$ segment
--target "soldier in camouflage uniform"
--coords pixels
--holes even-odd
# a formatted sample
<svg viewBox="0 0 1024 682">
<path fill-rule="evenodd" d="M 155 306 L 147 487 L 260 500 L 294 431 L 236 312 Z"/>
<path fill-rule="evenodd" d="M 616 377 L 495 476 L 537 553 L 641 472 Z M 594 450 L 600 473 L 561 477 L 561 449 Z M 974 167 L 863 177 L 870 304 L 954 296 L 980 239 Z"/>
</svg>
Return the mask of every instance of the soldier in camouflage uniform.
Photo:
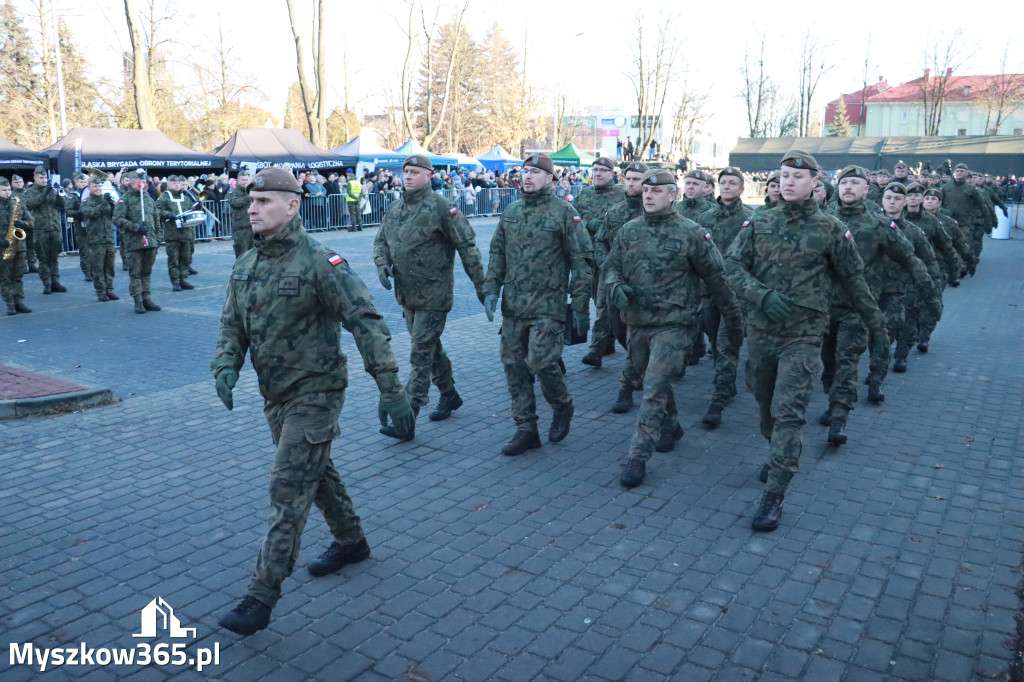
<svg viewBox="0 0 1024 682">
<path fill-rule="evenodd" d="M 120 297 L 113 291 L 114 269 L 114 235 L 112 218 L 116 203 L 111 195 L 103 193 L 103 184 L 105 178 L 93 177 L 88 181 L 89 195 L 81 208 L 86 236 L 89 243 L 89 268 L 97 297 L 100 302 L 117 301 Z"/>
<path fill-rule="evenodd" d="M 183 190 L 184 181 L 178 175 L 170 175 L 167 190 L 156 200 L 156 208 L 159 213 L 168 266 L 168 272 L 173 291 L 190 290 L 195 288 L 187 279 L 189 274 L 188 265 L 190 261 L 190 248 L 189 233 L 194 231 L 192 227 L 184 225 L 179 216 L 192 208 L 194 201 Z"/>
<path fill-rule="evenodd" d="M 562 354 L 567 296 L 570 292 L 573 323 L 577 334 L 585 335 L 589 327 L 589 297 L 592 289 L 593 247 L 582 220 L 570 204 L 555 198 L 552 182 L 555 165 L 545 154 L 535 154 L 523 161 L 523 198 L 514 202 L 503 212 L 491 242 L 488 269 L 484 285 L 485 307 L 489 319 L 493 318 L 500 292 L 502 299 L 501 357 L 512 401 L 512 411 L 517 430 L 510 442 L 502 448 L 504 454 L 514 456 L 542 446 L 538 433 L 534 379 L 539 378 L 544 396 L 554 412 L 548 436 L 550 442 L 559 442 L 567 436 L 574 410 L 572 400 L 558 364 Z"/>
<path fill-rule="evenodd" d="M 228 195 L 227 199 L 231 214 L 231 223 L 233 242 L 233 247 L 236 259 L 253 247 L 253 235 L 252 228 L 248 214 L 248 209 L 251 203 L 247 188 L 251 180 L 249 173 L 243 170 L 237 176 L 236 185 Z"/>
<path fill-rule="evenodd" d="M 909 184 L 911 180 L 909 177 L 909 166 L 901 160 L 894 165 L 894 173 L 891 182 L 901 184 L 905 186 Z"/>
<path fill-rule="evenodd" d="M 998 207 L 1002 212 L 1004 217 L 1008 217 L 1008 210 L 999 188 L 994 184 L 994 180 L 988 176 L 984 176 L 975 183 L 987 196 L 994 207 Z"/>
<path fill-rule="evenodd" d="M 627 349 L 627 357 L 623 365 L 618 397 L 611 410 L 616 413 L 626 413 L 633 405 L 633 391 L 643 390 L 642 379 L 635 371 L 628 352 L 625 326 L 622 321 L 620 311 L 607 297 L 607 288 L 602 282 L 598 289 L 597 296 L 604 301 L 598 304 L 599 315 L 605 315 L 605 324 L 596 323 L 589 354 L 598 354 L 595 367 L 602 367 L 600 355 L 609 343 L 613 343 L 617 338 Z M 597 263 L 602 263 L 607 258 L 616 235 L 624 224 L 643 214 L 642 195 L 642 180 L 649 167 L 645 164 L 634 161 L 627 165 L 624 173 L 625 187 L 625 200 L 612 207 L 603 217 L 593 219 L 598 224 L 594 245 Z"/>
<path fill-rule="evenodd" d="M 122 253 L 126 256 L 130 274 L 129 294 L 133 297 L 136 313 L 143 314 L 149 311 L 158 311 L 162 308 L 152 301 L 150 286 L 151 275 L 161 237 L 156 204 L 146 191 L 146 180 L 138 172 L 132 171 L 125 174 L 130 185 L 123 192 L 115 208 L 112 219 L 119 231 L 122 243 Z"/>
<path fill-rule="evenodd" d="M 948 281 L 959 283 L 959 275 L 961 268 L 960 259 L 946 230 L 935 216 L 922 209 L 925 187 L 921 183 L 913 182 L 907 185 L 907 202 L 905 218 L 908 222 L 921 228 L 932 247 L 937 259 L 937 266 L 941 275 L 933 282 L 940 296 Z M 931 334 L 937 326 L 939 318 L 935 313 L 936 306 L 922 306 L 919 315 L 919 336 L 917 344 L 919 352 L 928 353 Z"/>
<path fill-rule="evenodd" d="M 780 176 L 783 204 L 752 219 L 729 247 L 726 258 L 729 280 L 735 293 L 748 302 L 746 383 L 759 403 L 761 434 L 771 441 L 769 461 L 761 474 L 766 487 L 752 526 L 755 531 L 773 531 L 779 524 L 785 492 L 797 469 L 802 448 L 802 431 L 815 377 L 819 371 L 822 339 L 828 327 L 830 293 L 834 282 L 845 287 L 854 306 L 869 328 L 871 352 L 886 356 L 888 348 L 884 319 L 863 277 L 863 264 L 849 231 L 836 218 L 821 213 L 811 196 L 819 167 L 813 157 L 801 150 L 790 150 L 781 161 Z"/>
<path fill-rule="evenodd" d="M 24 297 L 23 278 L 26 273 L 26 239 L 14 241 L 13 245 L 7 240 L 9 227 L 15 206 L 11 184 L 6 178 L 0 176 L 0 225 L 3 230 L 0 234 L 0 295 L 6 305 L 6 315 L 33 312 L 23 303 Z M 14 221 L 14 227 L 25 231 L 27 235 L 32 223 L 32 216 L 19 196 L 17 200 L 17 214 Z M 14 256 L 9 260 L 2 257 L 3 253 L 12 247 Z"/>
<path fill-rule="evenodd" d="M 454 254 L 458 251 L 467 275 L 473 283 L 481 304 L 484 299 L 482 257 L 475 243 L 475 234 L 467 219 L 452 202 L 431 190 L 432 163 L 425 155 L 412 155 L 403 163 L 404 183 L 403 197 L 391 205 L 385 215 L 374 242 L 373 256 L 382 286 L 391 290 L 393 277 L 396 299 L 403 308 L 403 314 L 410 336 L 410 369 L 406 390 L 415 416 L 427 402 L 431 380 L 439 388 L 440 399 L 436 409 L 428 416 L 433 421 L 445 420 L 464 403 L 454 386 L 451 363 L 441 344 L 441 336 L 454 301 Z M 399 437 L 392 425 L 381 430 L 386 436 Z"/>
<path fill-rule="evenodd" d="M 48 184 L 48 176 L 45 168 L 40 165 L 35 168 L 33 186 L 26 190 L 24 197 L 25 206 L 33 213 L 32 232 L 34 247 L 39 260 L 38 270 L 43 286 L 43 294 L 62 293 L 68 291 L 59 281 L 58 257 L 62 249 L 60 210 L 65 207 L 63 198 L 52 185 Z"/>
<path fill-rule="evenodd" d="M 889 183 L 889 173 L 887 169 L 882 168 L 877 170 L 874 175 L 866 200 L 881 206 L 882 196 L 885 188 Z"/>
<path fill-rule="evenodd" d="M 779 204 L 781 191 L 779 181 L 779 172 L 775 171 L 770 174 L 766 182 L 764 202 L 763 207 L 759 207 L 755 210 L 755 214 L 775 207 Z"/>
<path fill-rule="evenodd" d="M 86 282 L 93 282 L 90 267 L 89 243 L 81 211 L 82 200 L 81 196 L 87 185 L 87 178 L 82 172 L 75 172 L 73 176 L 73 186 L 68 189 L 65 198 L 65 210 L 68 226 L 72 229 L 76 247 L 79 253 L 80 267 Z"/>
<path fill-rule="evenodd" d="M 27 273 L 38 273 L 37 260 L 34 247 L 34 240 L 31 225 L 26 231 L 25 242 Z M 20 175 L 15 173 L 12 176 L 10 181 L 12 193 L 12 199 L 17 198 L 21 206 L 24 210 L 29 211 L 25 205 L 25 180 Z"/>
<path fill-rule="evenodd" d="M 701 297 L 700 312 L 701 327 L 711 343 L 712 356 L 715 364 L 714 390 L 710 404 L 702 422 L 710 428 L 716 428 L 721 424 L 723 411 L 736 395 L 736 381 L 740 344 L 731 343 L 728 332 L 721 324 L 722 312 L 704 290 Z M 741 170 L 733 165 L 722 170 L 718 176 L 720 194 L 715 208 L 702 213 L 697 222 L 711 233 L 716 244 L 727 250 L 741 228 L 753 215 L 753 210 L 743 204 L 742 198 L 745 180 Z M 742 333 L 738 338 L 742 342 Z"/>
<path fill-rule="evenodd" d="M 979 260 L 983 245 L 983 235 L 991 231 L 991 227 L 985 227 L 991 218 L 989 204 L 970 180 L 970 172 L 966 164 L 958 163 L 953 172 L 953 180 L 944 184 L 941 188 L 944 196 L 943 203 L 970 241 L 974 257 Z M 973 268 L 968 264 L 968 273 L 972 276 L 976 273 L 976 264 Z"/>
<path fill-rule="evenodd" d="M 644 393 L 626 463 L 619 482 L 626 487 L 635 487 L 644 480 L 647 462 L 654 451 L 670 451 L 684 434 L 679 422 L 672 382 L 682 374 L 685 350 L 700 323 L 695 312 L 700 302 L 702 286 L 706 286 L 710 296 L 726 321 L 730 342 L 738 347 L 742 338 L 742 322 L 736 298 L 725 282 L 725 265 L 710 232 L 677 214 L 672 208 L 678 191 L 674 175 L 666 169 L 651 169 L 645 175 L 643 181 L 644 216 L 628 222 L 618 231 L 605 264 L 604 282 L 610 299 L 616 302 L 628 327 L 630 355 L 636 373 L 644 377 Z"/>
<path fill-rule="evenodd" d="M 971 246 L 957 222 L 948 211 L 943 208 L 943 191 L 936 187 L 931 187 L 925 191 L 922 205 L 925 211 L 934 215 L 947 233 L 960 260 L 959 278 L 948 281 L 949 286 L 956 288 L 960 285 L 960 278 L 966 276 L 968 266 L 976 267 L 977 260 L 973 253 Z"/>
<path fill-rule="evenodd" d="M 330 457 L 331 441 L 340 435 L 338 421 L 348 383 L 347 360 L 340 348 L 340 325 L 352 333 L 367 372 L 375 379 L 381 394 L 378 412 L 382 425 L 390 416 L 403 434 L 412 428 L 412 411 L 398 375 L 387 326 L 373 304 L 371 294 L 346 261 L 305 233 L 298 215 L 303 188 L 288 170 L 268 167 L 256 175 L 250 188 L 253 203 L 249 210 L 257 245 L 236 260 L 223 309 L 215 357 L 211 363 L 219 396 L 229 410 L 233 408 L 233 391 L 247 352 L 256 372 L 271 435 L 277 449 L 271 476 L 269 527 L 244 599 L 218 623 L 237 634 L 248 635 L 266 627 L 281 593 L 281 584 L 292 572 L 298 556 L 302 531 L 313 504 L 323 513 L 334 542 L 307 570 L 317 578 L 369 557 L 370 549 L 351 501 Z"/>
<path fill-rule="evenodd" d="M 713 200 L 707 193 L 712 181 L 710 176 L 704 170 L 694 169 L 685 174 L 683 180 L 683 198 L 673 207 L 679 215 L 696 223 L 703 213 L 716 207 Z M 707 352 L 703 331 L 698 327 L 691 342 L 686 360 L 687 365 L 696 365 Z"/>
<path fill-rule="evenodd" d="M 622 186 L 616 183 L 615 163 L 607 157 L 600 157 L 593 163 L 591 171 L 593 184 L 584 188 L 572 203 L 581 217 L 592 241 L 596 238 L 601 218 L 613 207 L 625 199 L 625 192 Z M 600 281 L 600 258 L 595 264 L 593 280 L 595 289 L 592 293 L 595 303 L 597 315 L 591 334 L 591 342 L 587 353 L 582 359 L 583 364 L 600 368 L 602 363 L 601 356 L 613 353 L 615 342 L 608 325 L 604 297 L 599 295 Z M 603 345 L 599 346 L 594 342 L 600 338 Z"/>
<path fill-rule="evenodd" d="M 842 169 L 838 175 L 840 205 L 836 217 L 853 233 L 853 240 L 864 264 L 864 277 L 881 309 L 892 284 L 894 269 L 898 268 L 910 275 L 923 290 L 931 291 L 932 283 L 924 264 L 914 256 L 914 248 L 894 222 L 885 219 L 868 206 L 865 197 L 869 189 L 866 170 L 852 164 Z M 829 328 L 822 346 L 823 371 L 821 379 L 824 390 L 829 396 L 829 407 L 819 419 L 820 423 L 829 427 L 828 442 L 837 446 L 847 443 L 846 426 L 848 416 L 857 400 L 857 371 L 860 358 L 868 347 L 867 328 L 842 287 L 833 287 L 832 291 Z M 869 392 L 876 397 L 881 396 L 880 385 L 887 369 L 888 353 L 881 357 L 872 355 L 871 364 L 881 376 L 869 377 Z"/>
</svg>

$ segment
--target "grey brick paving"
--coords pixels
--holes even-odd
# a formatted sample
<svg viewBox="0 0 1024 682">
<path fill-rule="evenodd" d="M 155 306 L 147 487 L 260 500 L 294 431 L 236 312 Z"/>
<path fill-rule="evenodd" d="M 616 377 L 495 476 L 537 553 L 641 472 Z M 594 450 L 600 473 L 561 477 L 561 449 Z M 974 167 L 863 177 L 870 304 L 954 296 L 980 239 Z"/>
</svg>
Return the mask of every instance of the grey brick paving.
<svg viewBox="0 0 1024 682">
<path fill-rule="evenodd" d="M 375 388 L 356 358 L 335 459 L 364 522 L 374 557 L 323 579 L 310 579 L 304 567 L 330 539 L 314 512 L 298 565 L 268 630 L 243 640 L 217 629 L 216 618 L 239 599 L 262 536 L 271 448 L 252 369 L 243 370 L 231 414 L 219 405 L 207 369 L 232 253 L 229 242 L 199 245 L 195 291 L 171 294 L 158 260 L 154 297 L 166 311 L 136 317 L 127 303 L 94 304 L 91 286 L 72 281 L 70 294 L 43 298 L 31 277 L 26 284 L 34 314 L 0 320 L 0 358 L 71 381 L 111 386 L 121 403 L 78 413 L 0 422 L 0 678 L 33 680 L 39 672 L 9 662 L 10 645 L 132 647 L 142 606 L 159 594 L 199 636 L 188 647 L 221 647 L 220 665 L 198 673 L 168 666 L 63 667 L 46 679 L 603 680 L 989 680 L 1009 664 L 1023 528 L 1024 484 L 1014 457 L 1024 449 L 1024 367 L 1020 343 L 1024 243 L 987 241 L 980 274 L 947 294 L 946 311 L 928 355 L 912 354 L 908 374 L 890 376 L 884 405 L 859 403 L 849 422 L 850 444 L 830 450 L 817 423 L 806 426 L 803 466 L 788 496 L 781 529 L 767 537 L 750 533 L 749 521 L 761 491 L 755 475 L 766 453 L 751 395 L 742 392 L 713 433 L 698 424 L 712 389 L 710 362 L 689 369 L 676 391 L 686 435 L 675 452 L 652 458 L 646 484 L 627 492 L 616 482 L 635 415 L 610 414 L 623 357 L 621 350 L 599 371 L 581 366 L 582 346 L 565 349 L 576 415 L 568 440 L 512 460 L 497 453 L 513 431 L 497 348 L 497 324 L 488 324 L 461 272 L 445 342 L 466 404 L 446 423 L 421 422 L 416 442 L 396 445 L 375 432 Z M 396 353 L 405 369 L 408 338 L 392 295 L 376 287 L 368 232 L 321 234 L 366 278 L 393 331 Z M 473 221 L 485 254 L 494 220 Z M 816 393 L 809 415 L 824 409 L 825 397 Z M 540 400 L 542 426 L 551 412 Z"/>
</svg>

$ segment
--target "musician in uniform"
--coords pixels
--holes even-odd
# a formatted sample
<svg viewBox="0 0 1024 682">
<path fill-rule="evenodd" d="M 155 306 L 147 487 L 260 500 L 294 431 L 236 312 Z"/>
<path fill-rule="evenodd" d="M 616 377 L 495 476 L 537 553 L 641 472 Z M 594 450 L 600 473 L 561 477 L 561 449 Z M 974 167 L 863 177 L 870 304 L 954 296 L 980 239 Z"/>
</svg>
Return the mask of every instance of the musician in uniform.
<svg viewBox="0 0 1024 682">
<path fill-rule="evenodd" d="M 177 175 L 170 175 L 168 179 L 168 188 L 155 203 L 162 226 L 168 265 L 168 271 L 173 291 L 190 290 L 195 286 L 188 282 L 188 270 L 190 242 L 188 233 L 193 229 L 186 225 L 186 219 L 182 216 L 191 209 L 194 202 L 182 189 L 185 180 Z"/>
</svg>

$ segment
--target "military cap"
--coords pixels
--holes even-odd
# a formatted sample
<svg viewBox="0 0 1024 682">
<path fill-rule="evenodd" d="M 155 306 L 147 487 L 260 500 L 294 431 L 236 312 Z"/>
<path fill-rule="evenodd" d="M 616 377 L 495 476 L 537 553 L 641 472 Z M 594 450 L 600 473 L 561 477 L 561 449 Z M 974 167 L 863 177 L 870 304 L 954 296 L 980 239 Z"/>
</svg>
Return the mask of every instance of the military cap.
<svg viewBox="0 0 1024 682">
<path fill-rule="evenodd" d="M 694 178 L 706 182 L 710 181 L 708 175 L 703 171 L 699 169 L 694 169 L 689 171 L 684 175 L 684 179 L 687 178 Z"/>
<path fill-rule="evenodd" d="M 10 182 L 6 177 L 0 176 L 0 187 L 5 187 L 10 186 Z"/>
<path fill-rule="evenodd" d="M 24 178 L 18 174 L 16 172 L 14 175 L 13 173 L 11 180 L 24 180 Z"/>
<path fill-rule="evenodd" d="M 855 177 L 863 179 L 867 181 L 867 170 L 857 165 L 848 165 L 839 172 L 836 179 L 838 182 L 847 177 Z"/>
<path fill-rule="evenodd" d="M 244 176 L 248 177 L 250 175 L 248 171 L 244 169 L 243 169 L 238 172 L 237 177 L 241 177 Z"/>
<path fill-rule="evenodd" d="M 302 187 L 291 172 L 279 167 L 268 167 L 257 173 L 252 182 L 246 189 L 247 193 L 254 191 L 281 191 L 294 193 L 299 195 L 303 193 Z"/>
<path fill-rule="evenodd" d="M 780 171 L 773 171 L 769 176 L 766 181 L 766 185 L 773 183 L 780 184 Z"/>
<path fill-rule="evenodd" d="M 90 175 L 88 178 L 89 184 L 96 184 L 101 185 L 106 182 L 106 177 L 97 175 Z"/>
<path fill-rule="evenodd" d="M 403 171 L 406 166 L 412 166 L 421 168 L 433 172 L 433 165 L 429 158 L 421 154 L 415 154 L 410 156 L 402 163 Z"/>
<path fill-rule="evenodd" d="M 86 175 L 80 171 L 76 171 L 72 176 L 74 180 L 88 179 Z"/>
<path fill-rule="evenodd" d="M 740 179 L 742 183 L 746 182 L 741 170 L 737 167 L 733 166 L 728 166 L 718 173 L 718 178 L 720 181 L 722 177 L 727 175 L 736 177 Z"/>
<path fill-rule="evenodd" d="M 876 171 L 876 174 L 881 175 L 886 175 L 886 176 L 890 175 L 889 170 L 885 168 L 881 168 Z"/>
<path fill-rule="evenodd" d="M 592 166 L 600 166 L 608 169 L 614 171 L 615 169 L 615 164 L 610 158 L 601 156 L 597 158 L 593 163 Z"/>
<path fill-rule="evenodd" d="M 669 169 L 656 168 L 654 169 L 649 169 L 644 175 L 642 182 L 643 185 L 659 186 L 672 185 L 676 185 L 677 182 L 674 174 Z"/>
<path fill-rule="evenodd" d="M 959 163 L 953 168 L 956 169 L 960 169 L 969 170 L 969 169 L 966 163 Z"/>
<path fill-rule="evenodd" d="M 917 194 L 923 194 L 925 190 L 925 186 L 920 183 L 916 182 L 912 182 L 906 185 L 906 190 L 908 194 L 912 193 Z"/>
<path fill-rule="evenodd" d="M 924 191 L 924 196 L 927 197 L 931 196 L 934 197 L 938 197 L 940 200 L 944 198 L 944 193 L 940 188 L 935 187 L 929 188 Z"/>
<path fill-rule="evenodd" d="M 909 168 L 909 167 L 906 163 L 901 160 L 895 164 L 894 168 L 898 169 L 901 168 Z"/>
<path fill-rule="evenodd" d="M 122 177 L 127 178 L 130 180 L 137 180 L 143 177 L 139 175 L 138 171 L 132 170 L 134 171 L 128 171 L 122 174 Z"/>
<path fill-rule="evenodd" d="M 626 167 L 624 173 L 633 172 L 638 172 L 643 174 L 647 173 L 649 169 L 647 165 L 641 162 L 630 162 Z"/>
<path fill-rule="evenodd" d="M 898 194 L 906 195 L 907 191 L 906 187 L 902 183 L 896 182 L 888 183 L 882 192 L 892 191 Z"/>
<path fill-rule="evenodd" d="M 781 161 L 781 165 L 801 169 L 806 169 L 816 171 L 820 168 L 815 159 L 808 152 L 795 148 L 788 151 L 783 157 Z"/>
<path fill-rule="evenodd" d="M 555 170 L 553 161 L 545 154 L 535 154 L 528 157 L 523 163 L 523 168 L 531 167 L 538 168 L 547 172 L 550 174 L 554 174 Z"/>
<path fill-rule="evenodd" d="M 37 165 L 34 169 L 33 173 L 36 175 L 47 175 L 47 169 L 42 165 Z"/>
</svg>

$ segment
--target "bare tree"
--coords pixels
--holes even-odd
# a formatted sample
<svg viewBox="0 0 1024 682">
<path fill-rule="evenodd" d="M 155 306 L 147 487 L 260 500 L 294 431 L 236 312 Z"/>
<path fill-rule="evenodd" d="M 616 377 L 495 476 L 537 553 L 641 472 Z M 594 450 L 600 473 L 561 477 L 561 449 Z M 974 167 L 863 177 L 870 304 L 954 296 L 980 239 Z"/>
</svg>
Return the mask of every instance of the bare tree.
<svg viewBox="0 0 1024 682">
<path fill-rule="evenodd" d="M 312 88 L 306 78 L 305 63 L 305 52 L 302 46 L 302 41 L 295 18 L 292 0 L 286 0 L 290 25 L 295 45 L 297 70 L 304 111 L 310 131 L 310 140 L 315 144 L 322 147 L 327 146 L 326 65 L 326 54 L 324 4 L 323 0 L 317 0 L 317 10 L 313 18 L 313 36 L 312 53 L 314 64 L 314 80 Z"/>
<path fill-rule="evenodd" d="M 1015 114 L 1024 103 L 1024 74 L 1018 73 L 1009 73 L 1009 41 L 1004 47 L 999 74 L 990 79 L 985 90 L 978 99 L 979 104 L 986 106 L 987 113 L 985 130 L 986 134 L 998 135 L 1000 129 L 1007 119 Z M 993 124 L 993 115 L 995 119 Z"/>
<path fill-rule="evenodd" d="M 710 93 L 706 92 L 699 93 L 689 89 L 688 84 L 684 81 L 673 117 L 673 134 L 671 142 L 671 148 L 681 150 L 684 156 L 690 156 L 695 129 L 710 119 L 713 115 L 704 109 L 709 101 Z"/>
<path fill-rule="evenodd" d="M 812 126 L 813 114 L 813 99 L 820 80 L 826 73 L 835 68 L 835 64 L 826 64 L 827 55 L 831 53 L 832 44 L 821 44 L 812 36 L 811 29 L 807 29 L 801 49 L 797 131 L 799 136 L 807 136 Z"/>
<path fill-rule="evenodd" d="M 635 16 L 636 26 L 635 42 L 632 47 L 633 64 L 634 70 L 629 76 L 636 94 L 639 135 L 636 146 L 641 150 L 647 150 L 654 139 L 659 126 L 681 46 L 674 16 L 665 17 L 659 14 L 656 26 L 656 36 L 653 47 L 643 39 L 652 33 L 649 26 L 646 32 L 643 12 L 638 10 Z"/>
<path fill-rule="evenodd" d="M 866 108 L 867 106 L 868 76 L 870 69 L 870 62 L 872 51 L 872 33 L 869 31 L 866 44 L 862 84 L 861 101 L 859 107 L 859 122 L 856 128 L 856 136 L 863 136 L 867 121 Z"/>
<path fill-rule="evenodd" d="M 966 45 L 963 38 L 962 29 L 958 28 L 947 40 L 937 39 L 930 35 L 926 39 L 923 52 L 925 64 L 924 76 L 918 80 L 923 108 L 924 132 L 926 136 L 939 136 L 947 97 L 956 86 L 959 78 L 953 74 L 967 65 L 970 47 Z"/>
<path fill-rule="evenodd" d="M 773 87 L 770 77 L 766 74 L 764 61 L 766 42 L 766 34 L 761 32 L 759 52 L 753 66 L 750 62 L 749 44 L 745 47 L 744 64 L 742 68 L 743 86 L 740 92 L 740 97 L 745 101 L 748 124 L 749 136 L 752 138 L 765 136 L 765 118 L 773 92 Z"/>
<path fill-rule="evenodd" d="M 145 56 L 145 48 L 137 21 L 134 0 L 124 0 L 125 13 L 132 49 L 131 80 L 133 88 L 136 118 L 140 129 L 147 130 L 156 129 L 155 121 L 151 109 L 151 91 L 149 77 L 149 70 Z"/>
</svg>

